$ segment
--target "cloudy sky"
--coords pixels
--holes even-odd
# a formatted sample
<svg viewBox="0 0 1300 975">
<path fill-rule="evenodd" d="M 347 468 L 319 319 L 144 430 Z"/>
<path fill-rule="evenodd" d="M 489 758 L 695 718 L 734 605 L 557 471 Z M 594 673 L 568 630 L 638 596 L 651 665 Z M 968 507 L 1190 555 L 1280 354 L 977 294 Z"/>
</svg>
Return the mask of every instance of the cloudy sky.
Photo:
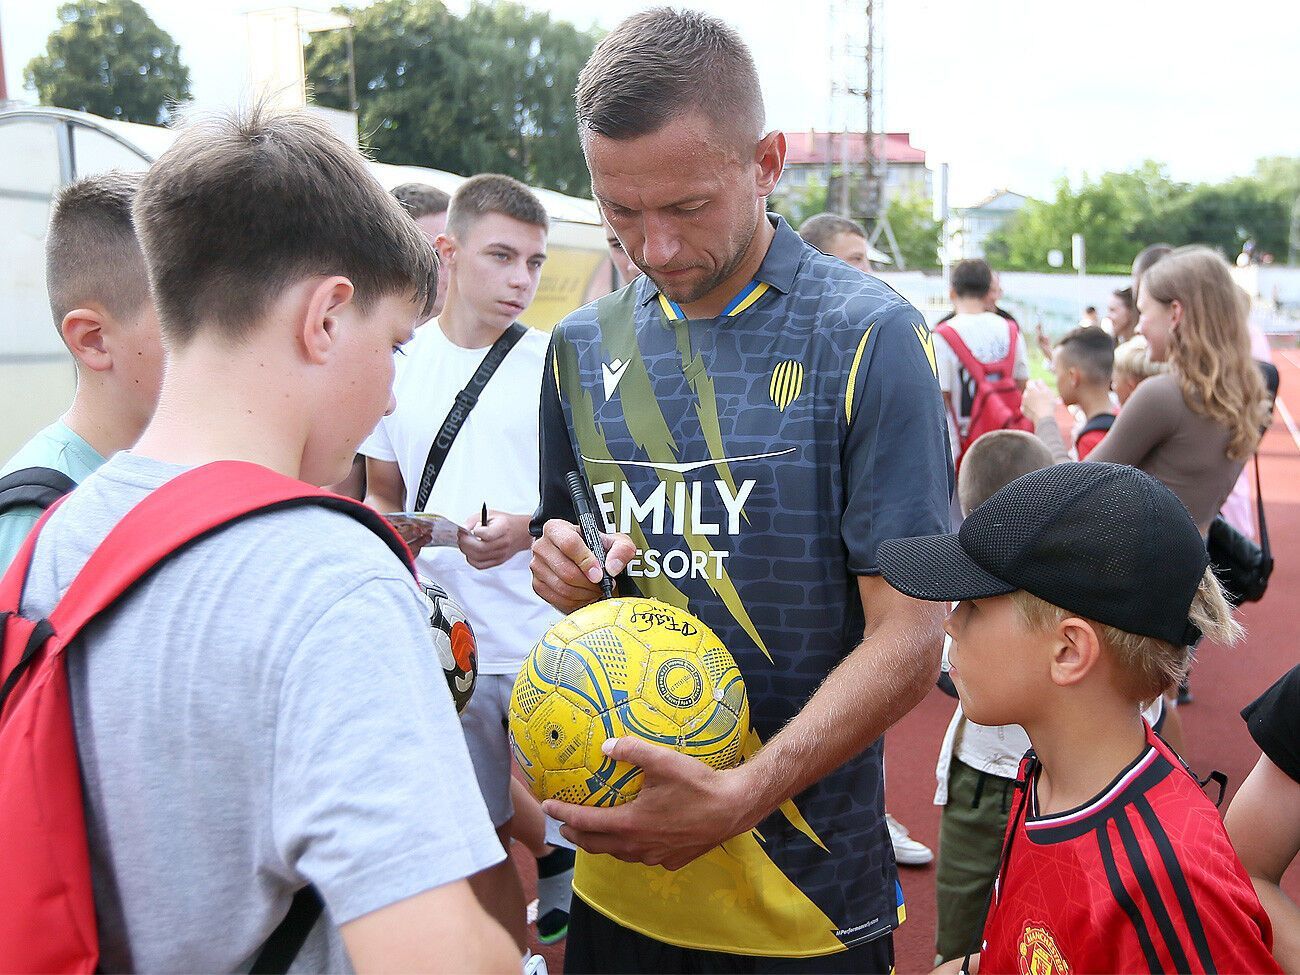
<svg viewBox="0 0 1300 975">
<path fill-rule="evenodd" d="M 1198 0 L 1092 0 L 1088 3 L 1023 0 L 875 0 L 883 15 L 883 124 L 890 130 L 910 131 L 932 164 L 950 163 L 953 205 L 971 202 L 997 187 L 1046 196 L 1058 178 L 1125 168 L 1150 157 L 1164 162 L 1178 180 L 1213 180 L 1248 172 L 1256 157 L 1300 152 L 1300 2 L 1267 0 L 1236 4 Z M 735 25 L 754 49 L 772 126 L 793 130 L 828 127 L 835 117 L 830 104 L 831 6 L 862 9 L 848 0 L 706 0 L 685 5 L 715 12 Z M 141 0 L 157 22 L 174 36 L 191 68 L 196 98 L 207 105 L 233 104 L 244 92 L 246 32 L 244 12 L 273 5 L 246 0 Z M 56 23 L 57 0 L 0 0 L 0 26 L 10 97 L 33 97 L 22 89 L 22 67 L 44 49 L 45 38 Z M 636 0 L 525 0 L 526 4 L 583 25 L 609 26 L 648 4 Z M 464 9 L 467 0 L 449 0 L 452 9 Z M 327 10 L 328 3 L 301 4 Z"/>
</svg>

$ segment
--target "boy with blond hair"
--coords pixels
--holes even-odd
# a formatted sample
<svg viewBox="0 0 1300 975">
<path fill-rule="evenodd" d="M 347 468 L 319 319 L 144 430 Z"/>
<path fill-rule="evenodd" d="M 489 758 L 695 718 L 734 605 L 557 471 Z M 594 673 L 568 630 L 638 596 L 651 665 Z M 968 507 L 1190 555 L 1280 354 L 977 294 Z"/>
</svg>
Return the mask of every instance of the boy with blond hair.
<svg viewBox="0 0 1300 975">
<path fill-rule="evenodd" d="M 1023 763 L 989 911 L 978 969 L 983 972 L 1276 972 L 1270 923 L 1230 843 L 1216 810 L 1187 768 L 1141 717 L 1140 706 L 1180 677 L 1201 634 L 1226 643 L 1240 635 L 1207 560 L 1201 534 L 1176 496 L 1148 474 L 1122 465 L 1083 463 L 1049 467 L 1018 478 L 972 512 L 958 534 L 885 541 L 879 555 L 884 578 L 912 598 L 960 603 L 949 616 L 951 674 L 969 719 L 987 725 L 1020 724 L 1033 746 Z"/>
<path fill-rule="evenodd" d="M 66 665 L 83 786 L 101 970 L 247 972 L 289 915 L 299 917 L 296 971 L 507 971 L 519 965 L 510 939 L 481 909 L 466 880 L 504 857 L 477 789 L 415 579 L 386 542 L 345 513 L 316 504 L 267 510 L 197 539 L 139 582 L 77 639 Z M 41 529 L 22 599 L 23 616 L 44 619 L 110 531 L 156 492 L 198 467 L 226 460 L 318 486 L 340 480 L 361 441 L 391 404 L 392 356 L 426 314 L 436 288 L 436 262 L 428 241 L 368 172 L 364 158 L 304 114 L 273 115 L 258 109 L 194 123 L 153 165 L 137 194 L 134 213 L 168 357 L 157 410 L 132 451 L 119 453 L 86 479 Z M 296 911 L 308 886 L 317 892 L 315 911 Z"/>
</svg>

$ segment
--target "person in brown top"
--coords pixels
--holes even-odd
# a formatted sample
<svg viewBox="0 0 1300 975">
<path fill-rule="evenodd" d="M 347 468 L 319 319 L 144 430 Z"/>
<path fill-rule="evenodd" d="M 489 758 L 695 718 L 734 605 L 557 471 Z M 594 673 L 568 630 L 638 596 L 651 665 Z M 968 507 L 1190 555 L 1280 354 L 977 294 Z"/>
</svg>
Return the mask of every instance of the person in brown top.
<svg viewBox="0 0 1300 975">
<path fill-rule="evenodd" d="M 1135 390 L 1105 437 L 1091 453 L 1088 460 L 1133 465 L 1159 479 L 1181 499 L 1204 536 L 1259 440 L 1267 418 L 1266 390 L 1250 352 L 1246 322 L 1248 297 L 1232 281 L 1226 261 L 1206 247 L 1181 247 L 1145 271 L 1138 296 L 1139 331 L 1148 341 L 1152 361 L 1169 361 L 1171 372 L 1148 379 Z M 1055 420 L 1056 397 L 1042 384 L 1035 384 L 1026 392 L 1022 409 L 1058 462 L 1069 459 Z"/>
</svg>

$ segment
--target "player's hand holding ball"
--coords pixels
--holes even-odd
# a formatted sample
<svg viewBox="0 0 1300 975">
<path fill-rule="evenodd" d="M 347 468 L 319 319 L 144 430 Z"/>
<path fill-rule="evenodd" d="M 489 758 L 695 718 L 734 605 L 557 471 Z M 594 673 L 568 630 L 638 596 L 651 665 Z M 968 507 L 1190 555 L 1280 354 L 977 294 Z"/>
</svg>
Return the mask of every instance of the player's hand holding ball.
<svg viewBox="0 0 1300 975">
<path fill-rule="evenodd" d="M 687 612 L 649 598 L 619 598 L 595 602 L 561 620 L 543 636 L 520 672 L 512 695 L 509 723 L 512 746 L 525 779 L 549 814 L 565 823 L 564 835 L 590 853 L 609 853 L 622 859 L 677 869 L 749 827 L 743 769 L 737 769 L 748 734 L 749 709 L 743 679 L 733 659 L 707 626 Z"/>
</svg>

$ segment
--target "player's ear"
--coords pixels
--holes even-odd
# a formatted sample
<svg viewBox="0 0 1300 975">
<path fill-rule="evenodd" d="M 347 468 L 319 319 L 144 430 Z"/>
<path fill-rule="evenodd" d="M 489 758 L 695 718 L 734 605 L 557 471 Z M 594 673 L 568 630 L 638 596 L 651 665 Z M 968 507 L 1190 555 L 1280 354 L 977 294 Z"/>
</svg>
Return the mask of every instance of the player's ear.
<svg viewBox="0 0 1300 975">
<path fill-rule="evenodd" d="M 1083 680 L 1098 664 L 1102 651 L 1100 638 L 1093 623 L 1078 617 L 1069 617 L 1059 622 L 1052 633 L 1053 646 L 1050 673 L 1052 681 L 1059 686 L 1070 686 Z"/>
</svg>

